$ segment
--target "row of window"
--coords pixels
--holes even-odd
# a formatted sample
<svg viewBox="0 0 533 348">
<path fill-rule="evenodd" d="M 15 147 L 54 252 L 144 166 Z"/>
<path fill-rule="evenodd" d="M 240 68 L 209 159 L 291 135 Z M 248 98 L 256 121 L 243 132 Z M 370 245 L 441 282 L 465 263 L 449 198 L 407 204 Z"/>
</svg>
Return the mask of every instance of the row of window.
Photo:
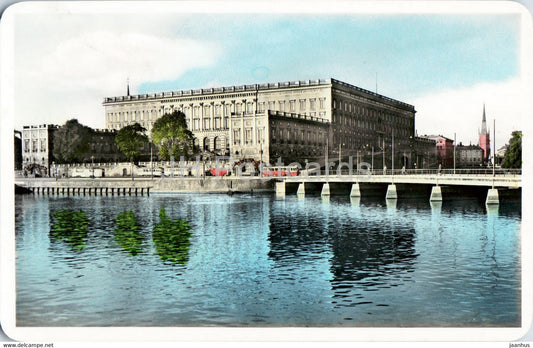
<svg viewBox="0 0 533 348">
<path fill-rule="evenodd" d="M 382 120 L 386 122 L 399 123 L 397 124 L 411 127 L 413 121 L 407 117 L 396 115 L 380 110 L 363 106 L 340 100 L 333 99 L 333 109 L 350 113 L 360 117 L 369 117 L 369 118 Z"/>
<path fill-rule="evenodd" d="M 46 152 L 47 150 L 47 139 L 32 139 L 30 144 L 30 139 L 24 139 L 24 152 L 28 153 L 29 152 L 35 152 L 33 153 L 40 152 Z M 31 148 L 30 146 L 31 143 Z"/>
<path fill-rule="evenodd" d="M 256 144 L 263 144 L 265 141 L 265 132 L 264 128 L 260 128 L 256 129 L 256 137 L 254 142 L 253 133 L 253 128 L 246 128 L 243 133 L 240 129 L 233 129 L 233 145 L 241 145 L 241 140 L 243 144 L 247 145 Z"/>
<path fill-rule="evenodd" d="M 211 105 L 212 104 L 187 106 L 174 108 L 174 106 L 160 108 L 160 109 L 111 112 L 107 113 L 107 123 L 113 122 L 136 121 L 154 120 L 166 113 L 170 113 L 175 109 L 182 112 L 189 117 L 211 117 L 230 116 L 232 112 L 239 114 L 244 113 L 251 114 L 255 112 L 256 103 L 245 101 L 241 102 Z M 299 109 L 296 108 L 297 100 L 261 102 L 257 104 L 257 108 L 258 112 L 263 113 L 267 109 L 275 111 L 304 113 L 308 111 L 312 113 L 317 110 L 317 103 L 320 110 L 324 110 L 326 106 L 326 98 L 312 98 L 310 99 L 302 99 L 298 101 L 299 105 Z M 325 112 L 321 112 L 320 115 L 325 117 Z M 315 117 L 316 113 L 310 115 Z"/>
<path fill-rule="evenodd" d="M 301 130 L 291 129 L 281 129 L 273 127 L 271 134 L 271 139 L 273 143 L 286 143 L 308 145 L 320 146 L 325 144 L 325 133 L 320 131 L 314 131 L 299 129 Z"/>
</svg>

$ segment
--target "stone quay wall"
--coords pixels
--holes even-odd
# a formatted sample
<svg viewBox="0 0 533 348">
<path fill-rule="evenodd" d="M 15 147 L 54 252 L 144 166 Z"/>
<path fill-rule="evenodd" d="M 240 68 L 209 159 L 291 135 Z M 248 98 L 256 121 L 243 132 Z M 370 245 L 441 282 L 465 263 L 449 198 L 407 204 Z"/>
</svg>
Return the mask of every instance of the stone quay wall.
<svg viewBox="0 0 533 348">
<path fill-rule="evenodd" d="M 62 188 L 79 189 L 115 189 L 121 189 L 128 188 L 149 190 L 150 193 L 161 192 L 181 192 L 185 193 L 190 192 L 215 193 L 242 192 L 274 192 L 274 186 L 273 181 L 258 178 L 207 177 L 203 178 L 177 177 L 179 178 L 153 178 L 155 179 L 137 178 L 131 181 L 131 178 L 106 178 L 84 179 L 60 179 L 56 180 L 47 178 L 39 179 L 27 178 L 15 180 L 15 185 L 31 189 L 37 189 L 41 192 L 45 189 L 54 189 L 54 192 L 62 192 Z"/>
</svg>

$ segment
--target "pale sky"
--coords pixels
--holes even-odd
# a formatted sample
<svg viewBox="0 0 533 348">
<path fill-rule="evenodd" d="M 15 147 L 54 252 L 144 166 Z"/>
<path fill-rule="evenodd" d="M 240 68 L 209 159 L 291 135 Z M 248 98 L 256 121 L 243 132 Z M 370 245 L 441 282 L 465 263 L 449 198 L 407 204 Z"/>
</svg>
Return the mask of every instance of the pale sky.
<svg viewBox="0 0 533 348">
<path fill-rule="evenodd" d="M 477 144 L 484 102 L 490 129 L 495 118 L 499 146 L 509 139 L 511 131 L 521 129 L 528 110 L 523 106 L 527 91 L 525 87 L 520 8 L 512 6 L 487 13 L 485 2 L 458 11 L 456 6 L 447 6 L 452 13 L 425 13 L 427 8 L 410 7 L 401 14 L 382 6 L 376 9 L 364 7 L 362 14 L 359 7 L 340 2 L 322 1 L 300 3 L 309 13 L 294 10 L 284 13 L 272 13 L 269 6 L 253 8 L 223 1 L 213 1 L 207 6 L 192 9 L 184 5 L 120 6 L 102 8 L 99 2 L 67 8 L 60 3 L 54 7 L 44 7 L 36 3 L 24 5 L 13 14 L 14 96 L 14 128 L 21 129 L 23 125 L 48 123 L 61 124 L 72 117 L 93 128 L 105 127 L 103 97 L 125 95 L 128 77 L 132 94 L 198 88 L 282 81 L 334 78 L 375 92 L 389 97 L 414 105 L 416 110 L 416 126 L 418 134 L 441 134 L 453 139 L 456 132 L 458 142 Z"/>
</svg>

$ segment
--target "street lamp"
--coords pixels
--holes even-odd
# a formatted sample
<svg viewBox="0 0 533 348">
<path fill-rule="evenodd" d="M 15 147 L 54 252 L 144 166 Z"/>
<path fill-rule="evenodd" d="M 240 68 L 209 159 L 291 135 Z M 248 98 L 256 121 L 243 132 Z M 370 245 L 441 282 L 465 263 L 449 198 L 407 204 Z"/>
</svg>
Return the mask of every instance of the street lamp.
<svg viewBox="0 0 533 348">
<path fill-rule="evenodd" d="M 94 157 L 92 154 L 91 158 L 92 162 L 92 178 L 96 177 L 94 175 Z"/>
</svg>

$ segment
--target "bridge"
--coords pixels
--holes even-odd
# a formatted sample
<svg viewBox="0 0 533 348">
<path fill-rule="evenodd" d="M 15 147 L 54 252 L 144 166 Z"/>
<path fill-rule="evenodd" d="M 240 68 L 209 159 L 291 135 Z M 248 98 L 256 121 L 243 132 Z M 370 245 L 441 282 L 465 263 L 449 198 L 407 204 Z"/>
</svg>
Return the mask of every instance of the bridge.
<svg viewBox="0 0 533 348">
<path fill-rule="evenodd" d="M 386 199 L 398 199 L 396 184 L 414 184 L 433 185 L 429 201 L 442 201 L 442 193 L 441 186 L 475 186 L 488 188 L 486 204 L 499 204 L 498 188 L 505 188 L 516 189 L 522 187 L 521 170 L 497 169 L 478 169 L 456 170 L 446 169 L 448 170 L 400 170 L 360 171 L 356 173 L 349 173 L 345 171 L 338 173 L 334 171 L 327 173 L 323 171 L 319 173 L 309 173 L 303 172 L 296 176 L 285 176 L 277 178 L 275 189 L 277 195 L 285 195 L 285 187 L 287 183 L 298 183 L 297 195 L 305 194 L 305 183 L 323 184 L 321 195 L 330 195 L 330 183 L 352 183 L 350 197 L 360 197 L 360 183 L 388 184 Z"/>
</svg>

